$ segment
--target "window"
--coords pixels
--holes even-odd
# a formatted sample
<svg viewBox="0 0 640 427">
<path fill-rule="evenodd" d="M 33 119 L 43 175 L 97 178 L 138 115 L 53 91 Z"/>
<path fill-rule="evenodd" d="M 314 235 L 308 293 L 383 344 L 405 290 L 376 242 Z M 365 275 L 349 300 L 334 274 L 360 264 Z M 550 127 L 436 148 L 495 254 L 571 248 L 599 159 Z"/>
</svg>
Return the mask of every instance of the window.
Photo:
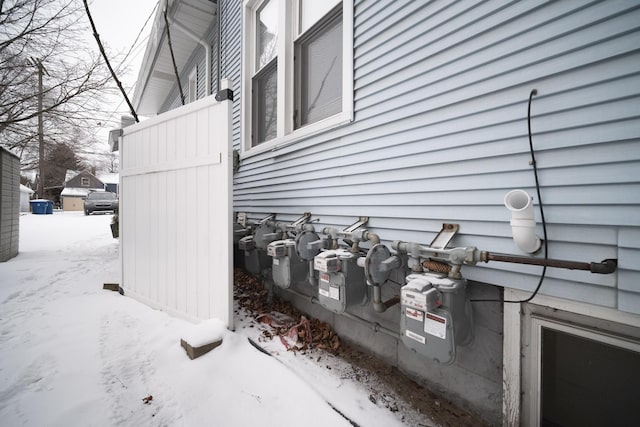
<svg viewBox="0 0 640 427">
<path fill-rule="evenodd" d="M 602 425 L 629 425 L 623 420 L 637 420 L 640 415 L 640 407 L 631 403 L 633 398 L 630 384 L 640 383 L 640 370 L 636 369 L 640 360 L 640 329 L 637 315 L 610 308 L 538 294 L 534 303 L 518 304 L 504 304 L 503 391 L 503 414 L 507 414 L 504 422 L 509 425 Z M 526 298 L 526 292 L 505 288 L 504 299 L 515 300 Z M 580 423 L 579 418 L 587 416 L 589 421 Z"/>
<path fill-rule="evenodd" d="M 81 186 L 84 187 L 89 187 L 90 185 L 90 179 L 86 177 L 81 177 Z"/>
<path fill-rule="evenodd" d="M 243 73 L 243 130 L 244 152 L 250 155 L 352 121 L 353 111 L 353 0 L 245 0 L 243 17 L 245 27 Z"/>
<path fill-rule="evenodd" d="M 262 3 L 256 14 L 256 25 L 255 32 L 256 36 L 255 47 L 255 75 L 252 80 L 252 103 L 253 107 L 252 114 L 253 119 L 252 124 L 253 133 L 252 146 L 275 138 L 277 134 L 276 126 L 277 122 L 277 54 L 278 30 L 278 0 L 269 0 Z"/>
<path fill-rule="evenodd" d="M 340 112 L 342 105 L 342 18 L 341 13 L 335 13 L 327 21 L 309 31 L 296 43 L 294 61 L 296 69 L 295 76 L 295 83 L 296 97 L 294 123 L 296 128 L 315 122 Z"/>
<path fill-rule="evenodd" d="M 619 337 L 608 331 L 604 332 L 552 319 L 532 317 L 532 331 L 533 341 L 531 346 L 536 380 L 536 390 L 531 395 L 532 407 L 531 416 L 536 421 L 535 425 L 549 426 L 576 425 L 632 425 L 640 416 L 640 408 L 632 402 L 636 401 L 634 390 L 640 378 L 640 343 L 624 336 Z"/>
</svg>

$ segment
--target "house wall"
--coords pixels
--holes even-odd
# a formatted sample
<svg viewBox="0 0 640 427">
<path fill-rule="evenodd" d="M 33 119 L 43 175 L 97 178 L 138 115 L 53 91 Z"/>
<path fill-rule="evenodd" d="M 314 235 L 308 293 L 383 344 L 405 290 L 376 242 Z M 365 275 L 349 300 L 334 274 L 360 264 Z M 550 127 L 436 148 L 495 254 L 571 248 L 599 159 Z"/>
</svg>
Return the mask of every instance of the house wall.
<svg viewBox="0 0 640 427">
<path fill-rule="evenodd" d="M 220 36 L 220 78 L 229 79 L 232 84 L 231 88 L 234 94 L 232 118 L 233 127 L 232 130 L 233 149 L 240 150 L 241 126 L 241 106 L 240 101 L 242 96 L 241 77 L 242 35 L 242 2 L 238 0 L 220 0 L 219 3 L 221 35 Z"/>
<path fill-rule="evenodd" d="M 18 254 L 19 246 L 19 222 L 20 200 L 20 162 L 19 158 L 10 152 L 0 147 L 0 262 L 6 261 L 14 257 Z"/>
<path fill-rule="evenodd" d="M 444 221 L 460 223 L 460 234 L 451 244 L 504 253 L 519 253 L 511 238 L 510 215 L 503 205 L 504 194 L 517 187 L 536 195 L 527 134 L 527 99 L 532 88 L 539 90 L 532 103 L 532 130 L 549 235 L 549 257 L 597 262 L 606 258 L 619 258 L 619 273 L 606 276 L 549 268 L 541 293 L 640 313 L 639 252 L 632 238 L 640 228 L 640 160 L 638 96 L 640 92 L 639 60 L 640 12 L 636 1 L 610 3 L 538 2 L 445 3 L 358 1 L 355 5 L 355 121 L 350 125 L 300 141 L 277 151 L 242 158 L 235 182 L 235 209 L 256 218 L 275 212 L 284 221 L 308 210 L 323 224 L 346 226 L 360 215 L 370 216 L 369 227 L 386 240 L 430 242 Z M 542 268 L 496 262 L 463 269 L 469 279 L 524 290 L 534 290 Z"/>
<path fill-rule="evenodd" d="M 371 217 L 367 228 L 380 235 L 386 245 L 396 240 L 429 243 L 445 221 L 461 224 L 452 246 L 474 246 L 491 252 L 519 254 L 511 238 L 510 215 L 503 205 L 504 194 L 517 187 L 536 195 L 530 159 L 527 126 L 527 102 L 531 89 L 538 89 L 531 108 L 532 143 L 535 150 L 548 229 L 549 257 L 592 262 L 614 257 L 619 260 L 618 272 L 606 276 L 549 267 L 540 294 L 640 314 L 640 143 L 640 111 L 638 105 L 640 90 L 640 5 L 632 0 L 613 2 L 419 2 L 356 0 L 354 5 L 355 119 L 352 124 L 305 139 L 278 150 L 252 155 L 242 152 L 240 166 L 234 180 L 234 209 L 256 219 L 275 212 L 279 221 L 293 220 L 309 210 L 320 225 L 344 227 L 362 215 Z M 478 303 L 474 305 L 475 342 L 461 349 L 454 367 L 441 367 L 417 357 L 394 340 L 314 306 L 305 307 L 313 314 L 331 322 L 342 335 L 369 347 L 403 369 L 495 421 L 500 418 L 502 337 L 500 304 Z M 241 0 L 220 0 L 221 35 L 220 74 L 234 83 L 233 138 L 235 148 L 240 147 Z M 529 292 L 536 287 L 542 268 L 495 262 L 463 268 L 472 298 L 499 298 L 502 286 Z M 398 328 L 397 307 L 381 316 L 366 308 L 357 313 L 391 328 Z M 397 293 L 392 284 L 384 289 L 387 294 Z M 536 200 L 536 220 L 540 223 Z"/>
<path fill-rule="evenodd" d="M 83 188 L 104 189 L 105 186 L 104 183 L 91 174 L 86 172 L 82 172 L 77 175 L 65 183 L 65 187 L 70 188 Z M 89 186 L 82 186 L 82 178 L 89 178 Z"/>
</svg>

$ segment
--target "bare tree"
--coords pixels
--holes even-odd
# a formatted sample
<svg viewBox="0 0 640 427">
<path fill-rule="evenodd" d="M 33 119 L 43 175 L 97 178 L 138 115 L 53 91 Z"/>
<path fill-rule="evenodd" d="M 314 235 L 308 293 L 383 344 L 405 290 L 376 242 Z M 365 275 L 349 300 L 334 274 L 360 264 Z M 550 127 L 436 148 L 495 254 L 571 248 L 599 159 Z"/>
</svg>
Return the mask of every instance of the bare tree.
<svg viewBox="0 0 640 427">
<path fill-rule="evenodd" d="M 113 152 L 109 152 L 104 155 L 104 160 L 100 166 L 103 171 L 110 173 L 119 173 L 119 156 Z"/>
<path fill-rule="evenodd" d="M 0 144 L 20 156 L 25 168 L 33 167 L 38 162 L 38 115 L 42 114 L 44 119 L 43 130 L 45 145 L 51 147 L 63 144 L 73 149 L 83 144 L 87 146 L 93 143 L 90 131 L 96 128 L 98 121 L 103 121 L 106 115 L 101 105 L 111 88 L 107 85 L 109 78 L 94 47 L 86 43 L 83 38 L 87 28 L 82 2 L 77 0 L 0 0 Z M 43 79 L 42 110 L 38 107 L 38 64 L 42 64 Z"/>
</svg>

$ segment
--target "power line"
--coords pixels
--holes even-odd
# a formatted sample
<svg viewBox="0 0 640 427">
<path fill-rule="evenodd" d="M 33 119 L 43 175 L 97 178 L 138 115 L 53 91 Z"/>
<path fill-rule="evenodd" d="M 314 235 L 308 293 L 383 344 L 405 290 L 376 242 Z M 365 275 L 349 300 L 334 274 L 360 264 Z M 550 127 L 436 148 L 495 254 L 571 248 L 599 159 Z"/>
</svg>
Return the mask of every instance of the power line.
<svg viewBox="0 0 640 427">
<path fill-rule="evenodd" d="M 145 41 L 149 40 L 149 34 L 141 41 L 140 40 L 140 45 L 137 45 L 139 40 L 147 25 L 153 16 L 157 8 L 158 8 L 159 2 L 156 3 L 140 29 L 134 40 L 125 56 L 120 62 L 117 68 L 121 70 L 127 60 L 133 51 L 143 46 Z M 107 126 L 108 122 L 110 122 L 112 117 L 116 114 L 119 109 L 124 101 L 124 99 L 121 99 L 117 106 L 113 110 L 107 117 L 96 131 L 96 135 L 98 133 Z M 129 90 L 133 90 L 137 83 L 134 83 Z M 138 54 L 134 55 L 137 56 Z"/>
<path fill-rule="evenodd" d="M 129 50 L 125 56 L 120 63 L 118 67 L 119 68 L 122 66 L 127 59 L 131 53 L 147 25 L 151 18 L 153 17 L 154 13 L 158 7 L 159 3 L 157 1 L 154 7 L 142 26 Z"/>
<path fill-rule="evenodd" d="M 94 37 L 98 45 L 100 51 L 108 67 L 111 74 L 119 88 L 126 101 L 133 116 L 136 122 L 140 122 L 134 108 L 129 99 L 121 83 L 111 65 L 105 52 L 98 33 L 90 13 L 89 7 L 87 3 L 87 0 L 83 0 L 86 12 L 92 28 Z"/>
</svg>

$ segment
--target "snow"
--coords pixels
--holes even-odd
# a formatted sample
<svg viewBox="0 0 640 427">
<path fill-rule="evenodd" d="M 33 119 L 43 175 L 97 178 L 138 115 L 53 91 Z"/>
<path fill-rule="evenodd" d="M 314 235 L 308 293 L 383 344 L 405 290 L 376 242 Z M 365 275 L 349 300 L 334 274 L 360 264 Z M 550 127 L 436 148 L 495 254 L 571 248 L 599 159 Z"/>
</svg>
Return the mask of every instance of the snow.
<svg viewBox="0 0 640 427">
<path fill-rule="evenodd" d="M 183 333 L 182 338 L 193 347 L 199 347 L 221 340 L 224 336 L 226 328 L 224 322 L 218 319 L 210 319 L 199 323 L 201 324 L 194 325 Z"/>
<path fill-rule="evenodd" d="M 369 392 L 360 385 L 326 369 L 331 357 L 319 364 L 312 359 L 286 352 L 278 340 L 264 344 L 275 357 L 259 352 L 248 341 L 246 336 L 258 337 L 260 326 L 247 319 L 233 332 L 220 327 L 221 321 L 213 320 L 196 325 L 154 309 L 118 293 L 101 289 L 103 284 L 119 282 L 118 241 L 110 236 L 111 214 L 86 216 L 81 212 L 57 212 L 52 215 L 24 215 L 20 217 L 20 254 L 0 267 L 0 424 L 10 426 L 153 426 L 157 425 L 180 426 L 350 426 L 347 416 L 359 426 L 402 426 L 399 416 L 369 401 Z M 221 346 L 191 361 L 179 343 L 182 337 L 203 341 L 218 337 L 224 338 Z"/>
<path fill-rule="evenodd" d="M 61 196 L 78 196 L 85 197 L 94 189 L 82 188 L 66 187 L 61 191 Z"/>
</svg>

